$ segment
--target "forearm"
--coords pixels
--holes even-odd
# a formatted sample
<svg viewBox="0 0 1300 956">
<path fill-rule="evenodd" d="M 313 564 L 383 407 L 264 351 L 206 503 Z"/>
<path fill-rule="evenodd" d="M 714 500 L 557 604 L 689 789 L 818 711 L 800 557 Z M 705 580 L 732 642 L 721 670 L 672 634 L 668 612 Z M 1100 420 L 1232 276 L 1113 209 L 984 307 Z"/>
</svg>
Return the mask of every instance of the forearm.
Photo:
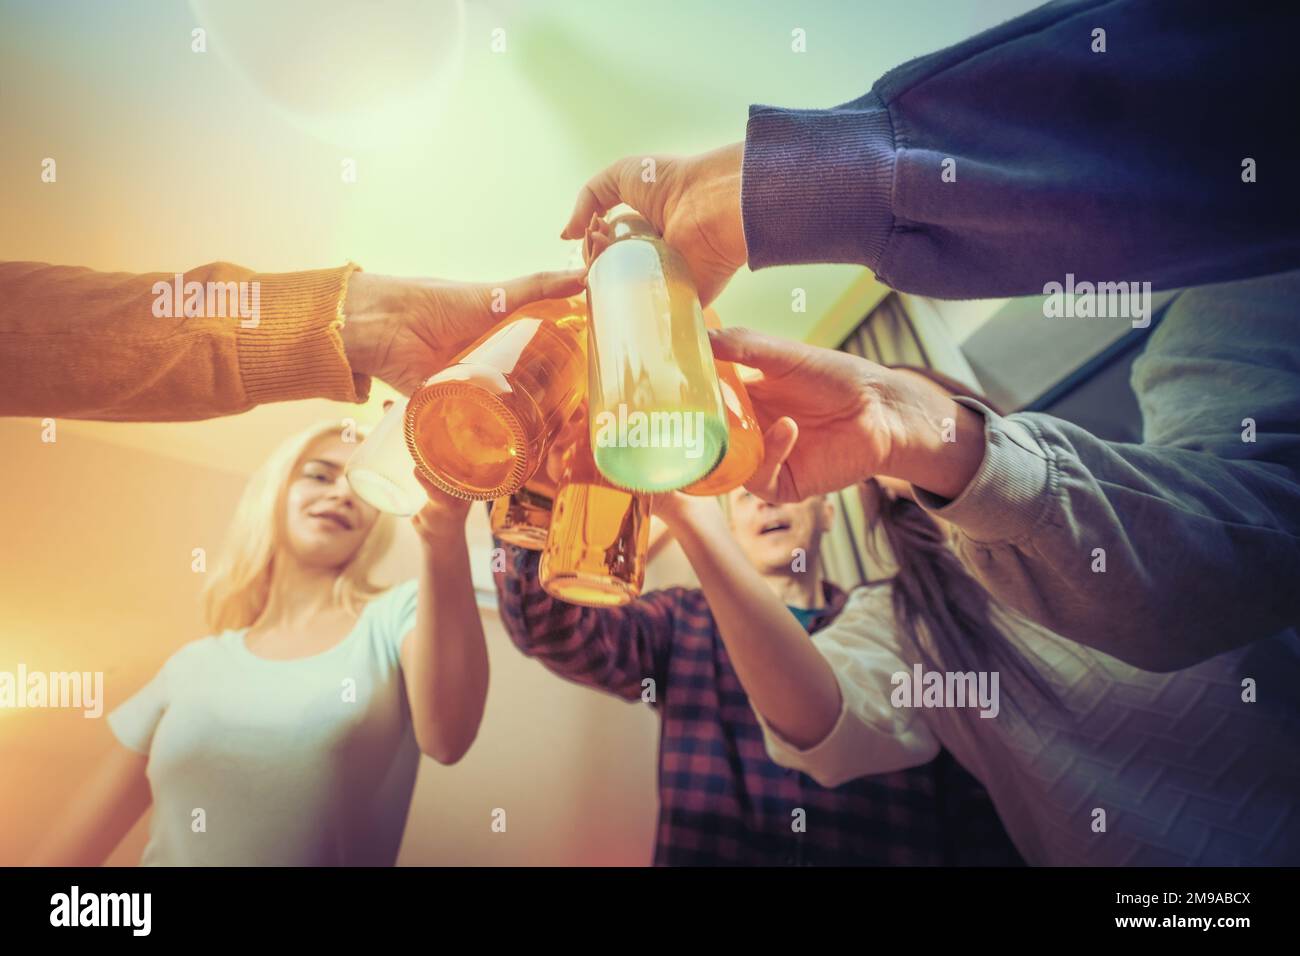
<svg viewBox="0 0 1300 956">
<path fill-rule="evenodd" d="M 689 522 L 676 522 L 673 529 L 702 586 L 729 657 L 754 709 L 788 742 L 799 748 L 809 748 L 824 740 L 835 726 L 843 705 L 835 674 L 798 622 L 757 573 L 738 547 L 717 508 L 701 509 Z"/>
<path fill-rule="evenodd" d="M 1300 266 L 1300 250 L 1288 212 L 1300 205 L 1300 192 L 1290 177 L 1244 181 L 1243 159 L 1284 154 L 1285 131 L 1263 90 L 1296 86 L 1297 60 L 1286 47 L 1293 31 L 1280 12 L 1240 17 L 1221 4 L 1165 0 L 1102 0 L 1042 7 L 959 44 L 893 69 L 861 99 L 825 111 L 753 106 L 746 137 L 742 207 L 751 268 L 799 262 L 861 262 L 894 289 L 946 298 L 974 298 L 1045 293 L 1049 282 L 1148 281 L 1158 289 L 1271 273 Z M 1107 32 L 1106 50 L 1094 50 L 1094 29 Z M 1268 146 L 1260 140 L 1260 130 L 1274 131 Z"/>
<path fill-rule="evenodd" d="M 125 274 L 28 262 L 0 263 L 0 403 L 0 415 L 111 420 L 196 420 L 238 413 L 262 403 L 315 397 L 354 402 L 366 398 L 369 380 L 352 372 L 341 331 L 345 291 L 354 266 L 295 273 L 264 274 L 220 261 L 188 270 L 180 279 L 168 273 Z"/>
<path fill-rule="evenodd" d="M 406 681 L 416 736 L 423 752 L 444 764 L 454 764 L 466 753 L 476 737 L 483 715 L 489 678 L 489 664 L 481 618 L 472 583 L 468 549 L 462 527 L 459 534 L 452 534 L 435 544 L 424 545 L 419 578 L 419 600 Z"/>
<path fill-rule="evenodd" d="M 979 467 L 955 494 L 931 486 L 937 497 L 918 492 L 918 502 L 958 529 L 957 549 L 967 567 L 996 597 L 1041 625 L 1140 667 L 1156 670 L 1178 669 L 1292 626 L 1300 613 L 1300 448 L 1300 377 L 1295 358 L 1300 336 L 1293 316 L 1300 273 L 1190 289 L 1177 296 L 1133 367 L 1132 384 L 1142 412 L 1144 445 L 1110 442 L 1049 414 L 1023 413 L 1001 418 L 985 408 L 974 425 L 959 425 L 949 455 L 972 443 L 982 449 Z M 939 444 L 929 451 L 936 462 L 945 453 Z M 925 457 L 925 443 L 917 442 L 916 456 Z"/>
<path fill-rule="evenodd" d="M 1285 628 L 1300 617 L 1300 597 L 1293 585 L 1300 574 L 1300 480 L 1286 468 L 1264 462 L 1226 461 L 1204 452 L 1104 442 L 1080 428 L 1044 415 L 1018 415 L 1004 420 L 990 414 L 988 459 L 966 490 L 952 501 L 919 493 L 918 501 L 958 529 L 957 550 L 968 570 L 1003 603 L 1053 631 L 1144 669 L 1162 671 L 1182 668 Z"/>
<path fill-rule="evenodd" d="M 48 833 L 27 859 L 27 865 L 89 867 L 102 865 L 151 804 L 151 792 L 146 774 L 147 756 L 133 752 L 114 741 L 110 755 L 100 764 L 91 780 L 77 790 Z"/>
</svg>

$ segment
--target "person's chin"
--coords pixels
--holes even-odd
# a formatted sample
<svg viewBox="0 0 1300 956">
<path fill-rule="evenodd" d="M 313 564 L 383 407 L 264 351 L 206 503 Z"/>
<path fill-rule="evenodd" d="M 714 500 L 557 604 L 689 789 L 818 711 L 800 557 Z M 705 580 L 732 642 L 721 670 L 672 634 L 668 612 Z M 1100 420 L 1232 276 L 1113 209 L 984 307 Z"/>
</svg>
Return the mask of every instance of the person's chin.
<svg viewBox="0 0 1300 956">
<path fill-rule="evenodd" d="M 794 560 L 801 550 L 806 558 L 808 551 L 806 544 L 793 540 L 775 540 L 769 543 L 763 554 L 765 564 L 769 566 L 769 573 L 791 572 Z"/>
<path fill-rule="evenodd" d="M 338 539 L 322 536 L 311 536 L 298 542 L 295 552 L 299 562 L 306 567 L 323 569 L 336 568 L 348 562 L 354 550 L 352 547 L 344 547 Z"/>
<path fill-rule="evenodd" d="M 784 550 L 769 550 L 762 557 L 759 566 L 765 569 L 764 573 L 771 574 L 787 574 L 791 572 L 794 555 Z"/>
</svg>

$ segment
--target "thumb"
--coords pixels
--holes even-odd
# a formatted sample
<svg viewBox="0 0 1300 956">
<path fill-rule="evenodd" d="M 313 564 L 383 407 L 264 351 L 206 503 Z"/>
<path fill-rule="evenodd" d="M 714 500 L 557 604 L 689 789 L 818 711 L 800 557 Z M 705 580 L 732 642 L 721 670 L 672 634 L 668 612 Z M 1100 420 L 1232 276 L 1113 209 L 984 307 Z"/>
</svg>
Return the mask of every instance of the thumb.
<svg viewBox="0 0 1300 956">
<path fill-rule="evenodd" d="M 793 492 L 793 481 L 781 482 L 781 475 L 798 439 L 798 427 L 796 422 L 788 417 L 782 417 L 772 424 L 764 434 L 764 458 L 744 487 L 766 501 L 799 500 L 783 493 L 783 483 L 786 491 Z"/>
<path fill-rule="evenodd" d="M 795 363 L 798 353 L 804 346 L 800 343 L 772 336 L 742 327 L 730 327 L 721 330 L 709 329 L 708 333 L 715 359 L 746 365 L 758 370 L 769 376 L 778 375 L 790 369 Z"/>
<path fill-rule="evenodd" d="M 488 296 L 491 307 L 495 307 L 497 290 L 503 293 L 504 308 L 499 311 L 502 317 L 529 303 L 542 299 L 565 298 L 581 292 L 584 286 L 585 270 L 566 270 L 568 271 L 540 272 L 488 286 Z"/>
</svg>

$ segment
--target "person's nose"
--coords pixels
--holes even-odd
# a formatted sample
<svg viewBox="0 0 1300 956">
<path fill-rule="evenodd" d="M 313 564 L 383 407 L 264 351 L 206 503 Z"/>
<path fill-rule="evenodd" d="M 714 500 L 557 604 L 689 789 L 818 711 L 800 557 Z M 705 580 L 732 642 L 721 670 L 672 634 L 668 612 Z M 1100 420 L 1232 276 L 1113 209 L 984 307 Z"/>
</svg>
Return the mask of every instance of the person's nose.
<svg viewBox="0 0 1300 956">
<path fill-rule="evenodd" d="M 356 497 L 344 473 L 340 472 L 335 481 L 328 491 L 328 498 L 339 506 L 356 510 L 357 506 Z"/>
</svg>

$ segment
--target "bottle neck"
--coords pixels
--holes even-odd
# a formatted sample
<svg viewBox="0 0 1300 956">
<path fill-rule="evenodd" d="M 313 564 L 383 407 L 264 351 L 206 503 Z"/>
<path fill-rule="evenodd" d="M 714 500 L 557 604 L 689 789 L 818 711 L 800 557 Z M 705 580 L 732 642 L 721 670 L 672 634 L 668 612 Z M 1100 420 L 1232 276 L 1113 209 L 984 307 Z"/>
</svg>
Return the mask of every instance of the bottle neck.
<svg viewBox="0 0 1300 956">
<path fill-rule="evenodd" d="M 660 238 L 659 234 L 650 222 L 638 213 L 628 211 L 619 214 L 611 219 L 608 224 L 608 234 L 612 242 L 627 238 L 647 238 L 656 239 Z"/>
</svg>

